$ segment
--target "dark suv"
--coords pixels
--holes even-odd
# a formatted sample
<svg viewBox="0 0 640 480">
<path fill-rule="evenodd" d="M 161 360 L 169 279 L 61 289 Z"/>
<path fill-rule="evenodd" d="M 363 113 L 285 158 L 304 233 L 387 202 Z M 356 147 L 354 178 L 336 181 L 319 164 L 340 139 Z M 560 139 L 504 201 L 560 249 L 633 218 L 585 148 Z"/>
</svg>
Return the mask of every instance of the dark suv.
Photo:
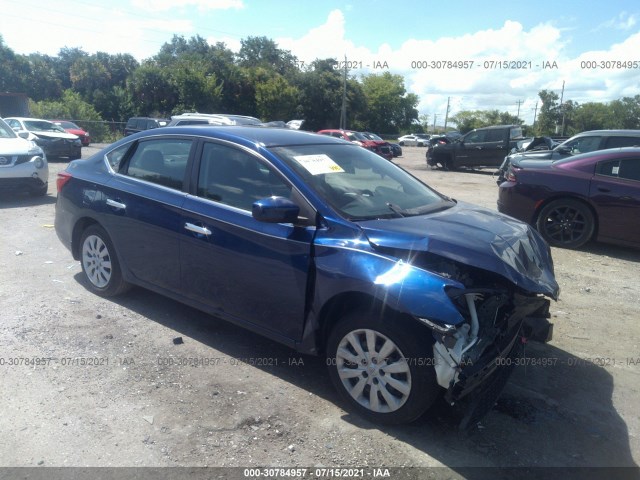
<svg viewBox="0 0 640 480">
<path fill-rule="evenodd" d="M 640 146 L 640 130 L 594 130 L 580 133 L 570 138 L 549 150 L 535 150 L 527 152 L 517 153 L 513 153 L 505 157 L 503 162 L 499 169 L 497 182 L 499 186 L 504 180 L 504 176 L 512 160 L 516 159 L 539 160 L 557 160 L 578 154 L 607 149 L 615 148 Z"/>
<path fill-rule="evenodd" d="M 169 123 L 168 119 L 161 118 L 143 117 L 133 117 L 128 120 L 124 130 L 124 135 L 126 136 L 142 131 L 165 126 Z"/>
</svg>

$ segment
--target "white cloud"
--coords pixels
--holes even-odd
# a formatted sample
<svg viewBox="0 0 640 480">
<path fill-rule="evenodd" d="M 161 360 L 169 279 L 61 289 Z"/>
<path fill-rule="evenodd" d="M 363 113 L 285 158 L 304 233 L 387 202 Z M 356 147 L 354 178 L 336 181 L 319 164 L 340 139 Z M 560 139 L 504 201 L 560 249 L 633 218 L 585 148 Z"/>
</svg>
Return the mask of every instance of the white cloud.
<svg viewBox="0 0 640 480">
<path fill-rule="evenodd" d="M 636 26 L 637 22 L 637 15 L 633 14 L 623 11 L 613 18 L 599 25 L 595 30 L 596 31 L 604 29 L 614 28 L 620 30 L 629 30 Z"/>
<path fill-rule="evenodd" d="M 131 5 L 143 9 L 147 9 L 151 11 L 161 11 L 184 7 L 189 7 L 196 6 L 200 11 L 211 10 L 244 9 L 244 5 L 242 0 L 133 0 Z"/>
<path fill-rule="evenodd" d="M 640 33 L 632 35 L 620 44 L 610 46 L 601 51 L 585 52 L 577 58 L 569 58 L 566 46 L 571 42 L 570 31 L 564 30 L 551 23 L 543 23 L 526 30 L 520 22 L 506 21 L 500 28 L 483 30 L 455 37 L 444 37 L 437 39 L 409 39 L 395 49 L 384 43 L 373 49 L 355 45 L 348 37 L 348 28 L 341 10 L 333 10 L 324 23 L 310 30 L 300 38 L 276 38 L 279 47 L 288 50 L 307 63 L 317 58 L 335 58 L 342 61 L 345 53 L 349 54 L 349 60 L 363 65 L 364 69 L 351 71 L 355 74 L 380 73 L 384 70 L 371 68 L 374 62 L 388 62 L 390 72 L 404 75 L 406 88 L 420 97 L 419 110 L 421 114 L 437 114 L 439 119 L 444 119 L 448 99 L 450 99 L 450 116 L 460 110 L 495 109 L 517 114 L 519 101 L 520 116 L 528 123 L 532 123 L 536 102 L 540 108 L 538 92 L 543 89 L 553 90 L 559 94 L 565 81 L 564 99 L 583 103 L 589 101 L 607 101 L 626 96 L 638 94 L 638 69 L 585 69 L 585 60 L 633 60 L 629 53 L 640 51 Z M 466 61 L 473 61 L 473 68 L 423 68 L 432 61 Z M 635 17 L 625 14 L 617 17 L 618 24 L 634 25 Z M 509 66 L 519 66 L 524 68 L 496 68 L 506 60 Z"/>
</svg>

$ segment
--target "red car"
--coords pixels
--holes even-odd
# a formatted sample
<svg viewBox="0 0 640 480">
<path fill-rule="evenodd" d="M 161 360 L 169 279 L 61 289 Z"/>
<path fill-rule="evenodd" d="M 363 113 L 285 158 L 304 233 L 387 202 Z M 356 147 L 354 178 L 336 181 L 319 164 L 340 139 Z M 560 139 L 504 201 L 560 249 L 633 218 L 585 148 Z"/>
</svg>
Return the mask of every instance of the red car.
<svg viewBox="0 0 640 480">
<path fill-rule="evenodd" d="M 50 120 L 55 124 L 60 126 L 67 132 L 78 136 L 81 140 L 82 146 L 88 146 L 91 141 L 90 134 L 71 121 L 63 120 Z"/>
<path fill-rule="evenodd" d="M 374 152 L 388 160 L 393 160 L 393 154 L 391 146 L 388 142 L 378 140 L 372 140 L 367 138 L 366 136 L 359 132 L 349 130 L 333 129 L 326 129 L 317 132 L 317 133 L 343 139 L 357 144 Z"/>
<path fill-rule="evenodd" d="M 505 176 L 507 180 L 500 185 L 498 204 L 499 211 L 535 226 L 549 244 L 567 248 L 578 248 L 593 239 L 604 242 L 630 246 L 640 247 L 640 148 L 628 147 L 595 151 L 558 160 L 536 160 L 514 159 Z"/>
</svg>

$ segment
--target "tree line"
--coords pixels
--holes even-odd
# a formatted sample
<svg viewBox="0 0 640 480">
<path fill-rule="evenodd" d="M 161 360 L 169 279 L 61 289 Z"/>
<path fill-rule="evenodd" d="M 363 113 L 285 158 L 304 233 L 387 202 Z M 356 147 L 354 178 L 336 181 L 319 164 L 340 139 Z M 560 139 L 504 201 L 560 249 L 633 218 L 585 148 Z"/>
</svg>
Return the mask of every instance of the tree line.
<svg viewBox="0 0 640 480">
<path fill-rule="evenodd" d="M 236 54 L 221 42 L 211 45 L 199 35 L 189 38 L 176 35 L 162 46 L 156 55 L 140 62 L 129 54 L 88 53 L 79 48 L 62 48 L 56 56 L 34 53 L 26 55 L 17 54 L 5 44 L 0 34 L 0 91 L 26 93 L 32 100 L 31 115 L 47 118 L 64 118 L 92 122 L 90 128 L 95 137 L 102 136 L 100 121 L 123 122 L 131 116 L 167 117 L 189 111 L 208 113 L 231 113 L 255 116 L 265 121 L 303 119 L 307 130 L 338 128 L 345 82 L 346 84 L 347 128 L 390 134 L 429 130 L 426 121 L 420 122 L 417 109 L 418 96 L 406 91 L 403 77 L 389 72 L 344 78 L 336 58 L 319 59 L 307 64 L 266 37 L 251 37 L 241 40 L 241 48 Z M 462 133 L 484 126 L 503 124 L 521 124 L 526 135 L 572 135 L 581 131 L 597 129 L 640 129 L 640 95 L 625 97 L 608 103 L 590 102 L 579 104 L 571 100 L 560 103 L 558 93 L 543 89 L 538 95 L 541 103 L 534 125 L 526 125 L 516 116 L 497 110 L 461 111 L 449 118 Z"/>
<path fill-rule="evenodd" d="M 0 39 L 0 91 L 26 93 L 32 100 L 32 114 L 37 116 L 121 122 L 132 116 L 169 117 L 183 112 L 228 113 L 256 116 L 263 121 L 305 119 L 304 129 L 338 128 L 345 84 L 344 74 L 335 58 L 317 59 L 307 65 L 266 37 L 249 37 L 242 40 L 240 51 L 236 54 L 223 43 L 210 44 L 199 35 L 190 38 L 174 35 L 170 42 L 164 43 L 156 55 L 140 62 L 129 54 L 88 53 L 79 48 L 62 48 L 56 57 L 35 52 L 27 55 L 16 54 Z M 393 134 L 408 129 L 418 121 L 418 96 L 406 91 L 403 76 L 385 72 L 357 77 L 346 75 L 347 128 Z"/>
<path fill-rule="evenodd" d="M 493 125 L 507 124 L 522 125 L 524 134 L 530 136 L 570 136 L 585 131 L 603 129 L 640 129 L 640 94 L 633 97 L 626 97 L 606 103 L 594 102 L 579 103 L 572 100 L 568 100 L 561 103 L 557 93 L 547 90 L 541 90 L 538 95 L 542 103 L 533 125 L 525 125 L 521 119 L 514 115 L 496 110 L 471 110 L 460 111 L 451 117 L 451 121 L 456 124 L 461 133 L 465 133 L 473 129 Z"/>
</svg>

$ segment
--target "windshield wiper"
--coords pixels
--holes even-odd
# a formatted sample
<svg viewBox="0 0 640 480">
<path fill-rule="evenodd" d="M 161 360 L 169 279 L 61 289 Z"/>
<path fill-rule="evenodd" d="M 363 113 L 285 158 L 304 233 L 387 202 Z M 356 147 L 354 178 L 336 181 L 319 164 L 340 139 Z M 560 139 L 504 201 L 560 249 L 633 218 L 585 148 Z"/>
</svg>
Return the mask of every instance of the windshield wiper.
<svg viewBox="0 0 640 480">
<path fill-rule="evenodd" d="M 389 208 L 392 211 L 396 214 L 403 218 L 406 216 L 406 212 L 405 212 L 398 206 L 392 203 L 388 202 L 386 204 Z"/>
</svg>

